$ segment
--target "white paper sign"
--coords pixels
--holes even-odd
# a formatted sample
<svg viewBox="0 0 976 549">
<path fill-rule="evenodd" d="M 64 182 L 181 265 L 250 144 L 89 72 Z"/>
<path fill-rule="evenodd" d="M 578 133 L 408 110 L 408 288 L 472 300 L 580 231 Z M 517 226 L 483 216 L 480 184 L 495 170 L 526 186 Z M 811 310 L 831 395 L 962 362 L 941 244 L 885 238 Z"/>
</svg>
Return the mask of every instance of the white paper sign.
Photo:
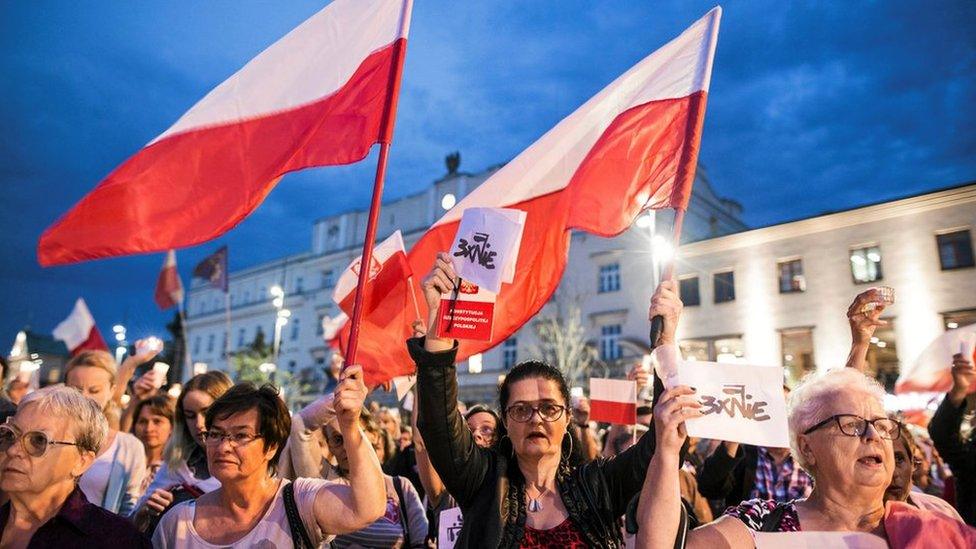
<svg viewBox="0 0 976 549">
<path fill-rule="evenodd" d="M 416 374 L 412 374 L 410 375 L 394 377 L 392 381 L 399 401 L 402 401 L 416 383 Z"/>
<path fill-rule="evenodd" d="M 502 283 L 514 281 L 515 265 L 519 249 L 526 213 L 520 210 L 495 208 L 469 208 L 463 213 L 455 239 L 450 251 L 456 273 L 462 278 L 495 293 L 500 292 Z"/>
<path fill-rule="evenodd" d="M 463 523 L 463 519 L 461 511 L 459 507 L 455 507 L 442 511 L 439 516 L 438 541 L 438 549 L 453 549 L 459 536 Z"/>
<path fill-rule="evenodd" d="M 886 541 L 878 536 L 862 532 L 789 532 L 773 533 L 753 532 L 757 549 L 813 549 L 836 548 L 859 549 L 887 549 L 888 545 Z"/>
<path fill-rule="evenodd" d="M 782 367 L 689 361 L 681 363 L 678 370 L 678 384 L 696 387 L 705 417 L 688 420 L 686 425 L 689 436 L 715 439 L 769 447 L 788 447 L 788 431 L 785 398 L 783 391 L 783 371 Z"/>
</svg>

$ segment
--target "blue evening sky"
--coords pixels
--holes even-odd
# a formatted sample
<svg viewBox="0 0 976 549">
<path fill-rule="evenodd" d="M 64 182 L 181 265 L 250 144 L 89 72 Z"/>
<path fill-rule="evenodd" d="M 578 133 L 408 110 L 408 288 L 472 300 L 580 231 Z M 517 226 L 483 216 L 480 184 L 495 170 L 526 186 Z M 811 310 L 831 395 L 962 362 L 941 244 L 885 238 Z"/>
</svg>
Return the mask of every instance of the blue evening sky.
<svg viewBox="0 0 976 549">
<path fill-rule="evenodd" d="M 743 203 L 746 222 L 755 227 L 976 180 L 976 4 L 970 1 L 774 2 L 730 2 L 724 8 L 700 159 L 718 191 Z M 161 332 L 170 314 L 157 311 L 151 297 L 163 254 L 104 260 L 44 270 L 37 265 L 35 249 L 40 233 L 120 163 L 169 126 L 198 99 L 267 46 L 321 8 L 325 1 L 153 1 L 131 2 L 5 2 L 0 5 L 0 238 L 6 259 L 0 265 L 0 344 L 6 348 L 23 325 L 47 333 L 67 315 L 75 298 L 83 295 L 107 337 L 113 323 L 124 321 L 132 338 Z M 444 173 L 443 155 L 460 149 L 463 170 L 475 171 L 511 158 L 631 65 L 679 33 L 715 4 L 696 1 L 416 1 L 386 196 L 394 198 L 419 191 Z M 222 244 L 229 245 L 232 270 L 308 249 L 313 219 L 367 205 L 376 155 L 355 166 L 314 169 L 286 176 L 256 213 L 218 240 L 177 253 L 185 285 L 193 265 Z"/>
</svg>

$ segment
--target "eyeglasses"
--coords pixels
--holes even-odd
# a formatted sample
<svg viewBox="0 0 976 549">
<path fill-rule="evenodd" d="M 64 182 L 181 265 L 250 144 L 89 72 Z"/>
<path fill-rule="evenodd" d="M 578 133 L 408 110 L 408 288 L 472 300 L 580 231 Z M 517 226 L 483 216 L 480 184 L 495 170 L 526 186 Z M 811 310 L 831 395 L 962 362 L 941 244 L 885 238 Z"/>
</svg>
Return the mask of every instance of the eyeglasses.
<svg viewBox="0 0 976 549">
<path fill-rule="evenodd" d="M 480 435 L 487 438 L 493 437 L 495 434 L 495 428 L 487 426 L 483 426 L 476 429 L 472 430 L 472 433 Z"/>
<path fill-rule="evenodd" d="M 519 403 L 511 406 L 506 409 L 506 413 L 510 419 L 520 422 L 526 422 L 530 421 L 533 415 L 537 412 L 542 420 L 549 422 L 553 422 L 559 419 L 566 410 L 565 406 L 549 403 L 544 403 L 534 407 L 528 404 L 523 403 Z"/>
<path fill-rule="evenodd" d="M 44 455 L 50 445 L 62 445 L 79 446 L 77 442 L 57 441 L 51 440 L 46 433 L 39 431 L 29 431 L 22 434 L 14 427 L 8 424 L 0 425 L 0 452 L 7 452 L 19 438 L 25 452 L 32 457 L 40 457 Z"/>
<path fill-rule="evenodd" d="M 854 437 L 862 437 L 866 434 L 868 424 L 872 425 L 881 438 L 891 440 L 895 440 L 900 436 L 901 426 L 899 422 L 886 417 L 877 418 L 872 420 L 868 420 L 859 416 L 851 414 L 839 414 L 827 418 L 819 423 L 806 430 L 803 434 L 808 434 L 825 426 L 835 421 L 843 435 Z"/>
<path fill-rule="evenodd" d="M 226 433 L 219 431 L 208 431 L 201 434 L 206 445 L 214 447 L 218 446 L 225 440 L 229 442 L 232 448 L 237 448 L 249 444 L 262 436 L 258 435 L 254 435 L 242 432 L 232 433 Z"/>
</svg>

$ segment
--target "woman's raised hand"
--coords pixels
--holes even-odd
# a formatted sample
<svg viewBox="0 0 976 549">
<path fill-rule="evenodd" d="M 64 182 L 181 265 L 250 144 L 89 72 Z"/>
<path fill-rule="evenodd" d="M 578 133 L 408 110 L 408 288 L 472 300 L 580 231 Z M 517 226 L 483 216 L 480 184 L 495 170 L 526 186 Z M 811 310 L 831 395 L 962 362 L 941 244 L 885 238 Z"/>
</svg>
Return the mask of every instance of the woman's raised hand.
<svg viewBox="0 0 976 549">
<path fill-rule="evenodd" d="M 445 252 L 439 252 L 430 272 L 423 280 L 421 285 L 428 307 L 426 347 L 430 351 L 438 351 L 449 348 L 452 344 L 441 345 L 437 344 L 437 317 L 441 296 L 456 289 L 460 283 L 460 279 L 455 272 L 449 254 Z"/>
<path fill-rule="evenodd" d="M 655 316 L 660 315 L 664 318 L 664 328 L 658 343 L 663 344 L 675 344 L 675 334 L 679 317 L 683 308 L 678 292 L 678 283 L 673 280 L 664 280 L 660 284 L 651 298 L 648 320 L 652 320 Z"/>
<path fill-rule="evenodd" d="M 702 417 L 701 406 L 694 389 L 687 386 L 680 385 L 664 392 L 659 398 L 653 412 L 657 442 L 656 452 L 668 452 L 677 455 L 687 435 L 684 423 L 687 419 Z"/>
<path fill-rule="evenodd" d="M 883 327 L 889 323 L 879 318 L 887 305 L 881 300 L 878 288 L 871 288 L 857 295 L 847 311 L 847 315 L 852 334 L 853 344 L 868 343 L 878 327 Z M 875 303 L 875 308 L 865 311 L 865 306 L 871 303 Z"/>
<path fill-rule="evenodd" d="M 344 368 L 340 374 L 338 383 L 334 390 L 334 400 L 333 404 L 340 430 L 344 432 L 358 428 L 361 411 L 368 392 L 363 380 L 363 371 L 360 365 L 351 365 Z"/>
</svg>

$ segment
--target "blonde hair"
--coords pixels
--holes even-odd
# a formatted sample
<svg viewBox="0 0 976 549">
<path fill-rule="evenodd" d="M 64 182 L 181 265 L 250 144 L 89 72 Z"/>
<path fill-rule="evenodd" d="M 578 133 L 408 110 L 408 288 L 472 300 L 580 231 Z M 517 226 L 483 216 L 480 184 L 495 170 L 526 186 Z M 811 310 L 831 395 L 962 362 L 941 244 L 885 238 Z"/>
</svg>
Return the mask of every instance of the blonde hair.
<svg viewBox="0 0 976 549">
<path fill-rule="evenodd" d="M 92 367 L 100 369 L 108 373 L 110 377 L 110 382 L 114 387 L 117 377 L 117 366 L 115 360 L 111 354 L 106 351 L 100 350 L 85 350 L 70 359 L 66 366 L 64 379 L 67 381 L 69 373 L 74 369 L 80 367 Z"/>
<path fill-rule="evenodd" d="M 183 409 L 184 398 L 190 391 L 200 391 L 205 393 L 215 400 L 230 388 L 233 384 L 232 380 L 222 371 L 214 370 L 194 376 L 185 384 L 176 402 L 173 423 L 172 433 L 164 449 L 163 456 L 165 462 L 170 470 L 177 470 L 183 461 L 187 460 L 190 454 L 197 445 L 186 424 Z"/>
<path fill-rule="evenodd" d="M 799 449 L 799 436 L 808 428 L 823 420 L 822 411 L 833 397 L 841 392 L 856 391 L 865 393 L 877 399 L 878 404 L 883 407 L 885 390 L 877 381 L 852 368 L 842 368 L 810 372 L 790 394 L 787 401 L 787 417 L 789 428 L 789 441 L 793 459 L 805 470 L 812 475 L 814 475 Z"/>
</svg>

